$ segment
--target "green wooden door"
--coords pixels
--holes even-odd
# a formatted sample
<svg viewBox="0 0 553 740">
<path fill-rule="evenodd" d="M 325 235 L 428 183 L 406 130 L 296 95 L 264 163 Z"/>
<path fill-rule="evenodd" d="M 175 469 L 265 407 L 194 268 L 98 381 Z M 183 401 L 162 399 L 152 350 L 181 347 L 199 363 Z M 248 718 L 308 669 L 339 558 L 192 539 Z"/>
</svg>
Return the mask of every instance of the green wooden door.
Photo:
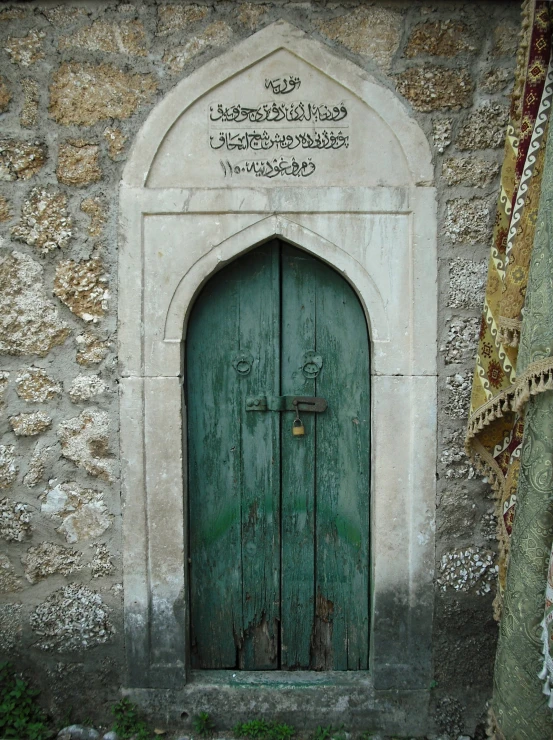
<svg viewBox="0 0 553 740">
<path fill-rule="evenodd" d="M 188 419 L 189 545 L 192 668 L 351 670 L 368 669 L 369 643 L 369 347 L 367 329 L 361 305 L 349 284 L 326 264 L 300 250 L 275 240 L 255 249 L 223 269 L 210 280 L 195 303 L 189 325 L 186 349 L 186 392 Z M 321 414 L 301 413 L 306 436 L 292 436 L 293 412 L 246 411 L 246 398 L 261 396 L 316 396 L 326 398 L 329 407 Z"/>
</svg>

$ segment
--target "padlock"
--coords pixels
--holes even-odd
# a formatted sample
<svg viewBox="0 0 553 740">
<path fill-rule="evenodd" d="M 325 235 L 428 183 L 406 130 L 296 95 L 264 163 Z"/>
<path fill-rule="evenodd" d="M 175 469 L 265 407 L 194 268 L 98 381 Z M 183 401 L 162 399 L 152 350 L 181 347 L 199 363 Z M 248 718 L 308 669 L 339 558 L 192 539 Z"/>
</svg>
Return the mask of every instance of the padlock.
<svg viewBox="0 0 553 740">
<path fill-rule="evenodd" d="M 293 427 L 292 430 L 293 436 L 304 436 L 305 434 L 305 428 L 302 422 L 299 418 L 296 418 L 293 423 Z"/>
</svg>

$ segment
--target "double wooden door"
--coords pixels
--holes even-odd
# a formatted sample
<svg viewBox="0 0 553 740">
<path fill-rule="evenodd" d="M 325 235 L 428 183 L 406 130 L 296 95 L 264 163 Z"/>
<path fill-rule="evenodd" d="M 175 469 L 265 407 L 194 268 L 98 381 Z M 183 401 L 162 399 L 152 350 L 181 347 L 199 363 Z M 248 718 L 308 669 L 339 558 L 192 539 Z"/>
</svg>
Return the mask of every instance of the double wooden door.
<svg viewBox="0 0 553 740">
<path fill-rule="evenodd" d="M 185 385 L 188 420 L 190 625 L 192 668 L 349 670 L 368 669 L 369 642 L 369 471 L 370 389 L 368 332 L 362 308 L 350 285 L 328 265 L 289 244 L 273 240 L 251 251 L 218 272 L 207 284 L 194 305 L 187 336 Z M 291 406 L 296 396 L 324 398 L 328 405 L 324 413 L 299 412 L 305 435 L 293 436 L 294 411 L 276 410 Z"/>
</svg>

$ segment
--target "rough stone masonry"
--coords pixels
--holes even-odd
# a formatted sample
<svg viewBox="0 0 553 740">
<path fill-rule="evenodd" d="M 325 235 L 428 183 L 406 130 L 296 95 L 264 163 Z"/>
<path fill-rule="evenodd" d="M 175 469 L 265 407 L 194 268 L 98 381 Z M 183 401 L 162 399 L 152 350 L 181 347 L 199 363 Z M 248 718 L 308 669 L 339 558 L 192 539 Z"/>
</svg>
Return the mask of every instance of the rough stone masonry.
<svg viewBox="0 0 553 740">
<path fill-rule="evenodd" d="M 71 705 L 85 716 L 106 714 L 124 680 L 122 626 L 122 556 L 118 450 L 116 236 L 118 185 L 132 139 L 154 105 L 184 76 L 278 18 L 286 20 L 363 68 L 401 96 L 433 146 L 439 194 L 440 343 L 438 499 L 433 707 L 437 731 L 447 734 L 471 732 L 482 719 L 490 689 L 497 628 L 492 618 L 495 530 L 488 488 L 477 480 L 463 452 L 463 439 L 498 179 L 520 24 L 519 3 L 495 1 L 374 2 L 344 1 L 182 2 L 34 2 L 0 5 L 0 630 L 0 653 L 37 675 L 52 713 L 61 717 Z"/>
</svg>

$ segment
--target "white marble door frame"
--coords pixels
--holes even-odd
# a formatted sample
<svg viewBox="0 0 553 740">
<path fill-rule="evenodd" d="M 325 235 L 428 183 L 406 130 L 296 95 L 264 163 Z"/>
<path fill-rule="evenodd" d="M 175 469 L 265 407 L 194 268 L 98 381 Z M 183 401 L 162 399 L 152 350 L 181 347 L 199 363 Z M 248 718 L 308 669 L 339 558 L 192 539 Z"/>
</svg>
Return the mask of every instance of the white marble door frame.
<svg viewBox="0 0 553 740">
<path fill-rule="evenodd" d="M 309 252 L 333 266 L 352 284 L 364 307 L 371 338 L 372 409 L 371 540 L 372 585 L 370 673 L 376 689 L 416 689 L 429 685 L 433 602 L 436 441 L 436 406 L 437 278 L 435 197 L 430 151 L 424 135 L 397 96 L 360 69 L 286 23 L 278 22 L 246 40 L 179 83 L 153 110 L 137 137 L 120 188 L 119 303 L 119 353 L 121 372 L 121 444 L 124 554 L 125 628 L 129 686 L 146 689 L 180 688 L 185 684 L 187 665 L 187 536 L 186 415 L 182 395 L 182 355 L 189 311 L 200 289 L 217 268 L 266 240 L 277 236 Z M 205 94 L 269 58 L 272 53 L 292 55 L 320 75 L 323 87 L 327 78 L 363 103 L 403 153 L 393 174 L 393 185 L 382 184 L 391 172 L 378 172 L 363 186 L 289 184 L 189 187 L 185 167 L 180 185 L 163 186 L 163 167 L 156 159 L 161 149 L 165 158 L 171 155 L 168 133 Z M 155 171 L 156 187 L 148 187 L 150 173 Z"/>
</svg>

